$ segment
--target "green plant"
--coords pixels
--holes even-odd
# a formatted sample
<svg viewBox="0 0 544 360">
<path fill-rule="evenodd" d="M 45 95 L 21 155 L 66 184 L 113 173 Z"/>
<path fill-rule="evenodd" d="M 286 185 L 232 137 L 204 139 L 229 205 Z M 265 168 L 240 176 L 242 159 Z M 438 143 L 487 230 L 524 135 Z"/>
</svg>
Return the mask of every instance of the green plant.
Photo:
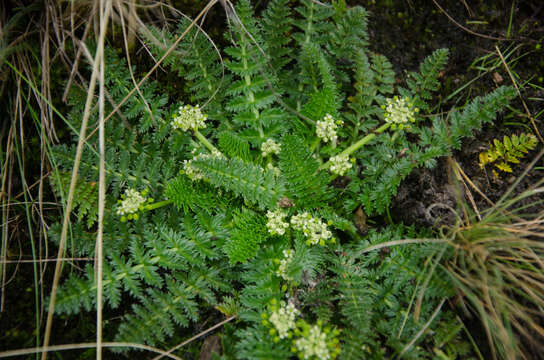
<svg viewBox="0 0 544 360">
<path fill-rule="evenodd" d="M 87 222 L 87 227 L 90 228 L 96 223 L 98 214 L 97 191 L 96 182 L 90 182 L 88 183 L 80 182 L 76 184 L 75 192 L 77 195 L 74 202 L 73 209 L 74 213 L 77 209 L 77 221 L 81 222 L 85 217 Z M 56 196 L 62 199 L 64 199 L 68 190 L 70 182 L 71 174 L 67 172 L 63 173 L 58 172 L 50 176 L 51 186 Z"/>
<path fill-rule="evenodd" d="M 498 169 L 505 172 L 511 173 L 512 169 L 509 163 L 518 164 L 523 157 L 531 150 L 535 148 L 538 142 L 535 135 L 523 133 L 518 136 L 514 134 L 510 137 L 506 136 L 505 135 L 502 142 L 497 139 L 493 139 L 493 144 L 489 144 L 489 150 L 479 153 L 479 165 L 482 169 L 488 164 L 492 164 Z M 493 170 L 494 174 L 498 176 L 497 172 Z"/>
<path fill-rule="evenodd" d="M 443 307 L 444 299 L 454 295 L 446 281 L 433 271 L 427 276 L 428 257 L 443 249 L 443 244 L 400 246 L 392 250 L 368 251 L 364 249 L 392 240 L 423 235 L 413 228 L 400 225 L 371 230 L 362 236 L 353 222 L 353 212 L 362 206 L 367 216 L 383 215 L 402 180 L 418 166 L 434 167 L 437 158 L 448 154 L 495 116 L 515 93 L 511 88 L 501 87 L 459 109 L 451 109 L 446 119 L 432 113 L 433 92 L 438 89 L 440 72 L 447 62 L 448 50 L 437 50 L 422 63 L 419 72 L 410 73 L 405 87 L 396 85 L 391 63 L 382 55 L 367 52 L 366 11 L 359 7 L 348 8 L 337 2 L 333 8 L 310 0 L 302 0 L 293 13 L 285 0 L 273 0 L 258 22 L 248 1 L 240 1 L 232 18 L 223 78 L 218 55 L 200 31 L 189 31 L 179 50 L 185 57 L 170 56 L 167 60 L 173 74 L 181 73 L 191 101 L 172 101 L 156 81 L 146 84 L 120 108 L 124 118 L 114 117 L 105 125 L 109 140 L 106 154 L 108 195 L 104 223 L 104 275 L 102 283 L 107 308 L 121 316 L 108 322 L 119 340 L 165 346 L 181 339 L 180 330 L 206 318 L 222 316 L 214 308 L 239 318 L 230 335 L 238 358 L 288 358 L 295 353 L 304 358 L 382 358 L 432 358 L 439 353 L 452 358 L 471 352 L 460 336 L 454 313 Z M 94 308 L 97 282 L 92 266 L 81 272 L 74 268 L 58 292 L 55 311 L 70 314 Z M 130 74 L 124 61 L 110 49 L 106 57 L 107 87 L 116 104 L 129 93 Z M 95 254 L 91 231 L 75 224 L 71 251 L 86 256 Z M 85 151 L 81 164 L 82 184 L 89 184 L 97 175 L 97 152 Z M 61 145 L 54 150 L 60 168 L 69 169 L 73 159 L 74 148 Z M 70 123 L 77 127 L 83 107 L 82 94 L 73 90 Z M 437 335 L 429 340 L 421 336 L 430 325 Z M 159 56 L 165 50 L 150 41 L 150 48 Z M 60 226 L 51 227 L 52 238 L 59 238 Z M 414 307 L 415 294 L 425 300 Z M 292 326 L 280 327 L 279 316 Z M 96 144 L 95 136 L 89 139 L 93 151 Z"/>
</svg>

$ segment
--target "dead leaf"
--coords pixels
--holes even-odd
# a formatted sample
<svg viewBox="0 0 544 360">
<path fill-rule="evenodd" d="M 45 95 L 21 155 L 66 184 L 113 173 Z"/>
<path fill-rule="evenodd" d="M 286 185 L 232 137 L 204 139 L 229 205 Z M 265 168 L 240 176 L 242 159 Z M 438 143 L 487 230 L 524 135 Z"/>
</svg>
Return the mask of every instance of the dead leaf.
<svg viewBox="0 0 544 360">
<path fill-rule="evenodd" d="M 496 83 L 499 84 L 503 82 L 503 78 L 498 72 L 494 72 L 493 74 L 493 78 Z"/>
<path fill-rule="evenodd" d="M 368 226 L 366 222 L 367 217 L 363 211 L 362 206 L 359 206 L 355 212 L 354 215 L 354 221 L 353 219 L 354 224 L 358 231 L 361 235 L 365 235 L 366 234 L 368 230 Z"/>
<path fill-rule="evenodd" d="M 278 200 L 278 206 L 281 208 L 289 208 L 294 206 L 294 204 L 290 199 L 286 197 L 283 197 Z"/>
<path fill-rule="evenodd" d="M 214 352 L 220 355 L 221 353 L 221 344 L 220 337 L 215 334 L 206 338 L 203 343 L 200 352 L 198 360 L 211 360 Z"/>
</svg>

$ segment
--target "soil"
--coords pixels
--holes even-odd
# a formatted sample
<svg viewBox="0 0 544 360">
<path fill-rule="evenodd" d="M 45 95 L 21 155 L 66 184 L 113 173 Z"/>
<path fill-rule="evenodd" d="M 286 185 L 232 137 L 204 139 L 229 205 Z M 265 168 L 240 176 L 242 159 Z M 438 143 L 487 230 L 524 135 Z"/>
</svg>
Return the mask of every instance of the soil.
<svg viewBox="0 0 544 360">
<path fill-rule="evenodd" d="M 544 68 L 544 52 L 541 45 L 544 38 L 544 3 L 537 1 L 515 2 L 514 8 L 511 1 L 437 1 L 438 5 L 430 1 L 375 1 L 366 7 L 371 13 L 369 24 L 371 38 L 370 45 L 373 51 L 386 55 L 393 64 L 399 77 L 405 77 L 404 70 L 417 71 L 420 62 L 437 48 L 449 48 L 450 58 L 442 79 L 442 88 L 436 99 L 442 103 L 441 111 L 446 111 L 454 106 L 463 105 L 468 98 L 485 94 L 499 86 L 512 84 L 508 73 L 502 65 L 484 75 L 451 100 L 447 96 L 482 73 L 474 65 L 476 59 L 491 54 L 496 54 L 495 45 L 500 49 L 503 56 L 509 49 L 519 45 L 513 57 L 521 57 L 517 62 L 507 62 L 511 72 L 516 74 L 518 83 L 530 82 L 532 85 L 521 88 L 521 95 L 534 119 L 535 126 L 544 134 L 542 115 L 544 92 L 542 75 Z M 478 164 L 479 153 L 486 150 L 493 140 L 525 132 L 531 132 L 534 128 L 527 116 L 519 97 L 511 103 L 511 108 L 500 114 L 494 123 L 485 127 L 471 139 L 465 139 L 461 150 L 454 153 L 450 159 L 442 159 L 434 169 L 417 169 L 403 182 L 391 207 L 393 221 L 428 226 L 452 225 L 456 220 L 459 186 L 463 187 L 461 193 L 469 201 L 464 185 L 457 184 L 451 170 L 451 163 L 456 161 L 473 184 L 493 202 L 497 201 L 516 180 L 538 153 L 538 149 L 531 152 L 509 173 L 499 172 L 499 178 L 493 175 L 491 167 L 482 170 Z M 532 171 L 516 186 L 513 194 L 519 193 L 533 185 L 544 176 L 542 160 L 534 166 L 541 169 Z M 488 208 L 489 204 L 475 189 L 468 185 L 478 211 Z M 512 23 L 508 32 L 511 9 L 512 13 Z"/>
</svg>

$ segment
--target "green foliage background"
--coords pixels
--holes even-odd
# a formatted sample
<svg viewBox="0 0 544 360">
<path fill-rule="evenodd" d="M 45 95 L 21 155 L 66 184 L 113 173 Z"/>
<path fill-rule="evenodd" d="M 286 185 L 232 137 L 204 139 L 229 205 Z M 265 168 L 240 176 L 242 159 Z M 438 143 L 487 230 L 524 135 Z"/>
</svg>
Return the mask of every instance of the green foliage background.
<svg viewBox="0 0 544 360">
<path fill-rule="evenodd" d="M 236 17 L 229 18 L 231 30 L 225 34 L 229 45 L 222 53 L 223 63 L 207 38 L 193 28 L 178 49 L 186 55 L 167 58 L 171 76 L 183 76 L 190 99 L 171 98 L 157 82 L 149 82 L 121 108 L 120 115 L 107 122 L 107 212 L 104 227 L 104 294 L 108 311 L 118 315 L 106 324 L 116 333 L 116 339 L 168 348 L 183 330 L 208 319 L 222 319 L 225 312 L 238 318 L 223 334 L 223 344 L 232 344 L 234 351 L 226 346 L 220 358 L 276 359 L 293 357 L 291 340 L 272 341 L 269 325 L 263 325 L 261 314 L 267 313 L 270 301 L 292 299 L 308 324 L 320 322 L 341 330 L 340 359 L 386 359 L 400 355 L 408 359 L 467 358 L 472 350 L 460 327 L 453 307 L 443 306 L 423 336 L 418 335 L 441 302 L 456 295 L 437 262 L 449 254 L 444 244 L 403 245 L 366 252 L 367 247 L 395 240 L 427 236 L 429 232 L 400 224 L 377 226 L 362 234 L 354 225 L 354 213 L 360 206 L 368 217 L 384 215 L 402 180 L 417 167 L 435 167 L 437 158 L 449 155 L 485 124 L 491 122 L 515 94 L 510 87 L 501 87 L 443 115 L 438 115 L 434 93 L 440 86 L 440 72 L 448 62 L 448 51 L 440 48 L 428 56 L 417 71 L 409 73 L 405 84 L 397 84 L 391 63 L 382 55 L 368 51 L 367 13 L 362 7 L 323 6 L 314 1 L 303 0 L 292 6 L 288 0 L 272 0 L 261 14 L 255 15 L 248 0 L 236 3 Z M 90 196 L 97 173 L 96 137 L 81 162 L 81 181 L 77 189 L 79 221 L 71 228 L 70 251 L 79 256 L 94 256 L 95 204 Z M 274 211 L 285 197 L 293 204 L 283 210 L 290 216 L 304 212 L 324 221 L 334 234 L 335 243 L 308 246 L 302 233 L 291 229 L 281 236 L 272 236 L 267 229 L 267 211 Z M 82 271 L 72 268 L 58 293 L 56 311 L 62 315 L 94 310 L 96 289 L 93 267 L 89 266 Z M 174 131 L 169 121 L 182 103 L 200 104 L 211 120 L 201 132 L 225 157 L 194 158 L 195 154 L 208 152 L 191 132 Z M 117 200 L 126 188 L 148 189 L 152 198 L 171 201 L 171 205 L 142 213 L 138 221 L 124 222 L 114 213 Z M 382 105 L 394 95 L 412 99 L 421 112 L 408 130 L 375 132 L 384 119 Z M 112 48 L 107 50 L 107 90 L 115 102 L 119 102 L 131 89 L 130 73 L 123 58 Z M 351 154 L 354 165 L 343 178 L 327 172 L 326 161 L 370 133 L 374 138 Z M 315 134 L 315 126 L 327 113 L 344 122 L 337 144 L 321 143 Z M 54 157 L 62 172 L 53 181 L 60 194 L 74 158 L 74 146 L 55 146 Z M 285 249 L 295 249 L 295 260 L 288 267 L 291 282 L 277 275 L 277 260 Z M 85 95 L 74 90 L 71 94 L 70 124 L 78 129 Z M 262 158 L 259 146 L 270 137 L 282 145 L 280 155 Z M 193 182 L 183 171 L 183 163 L 192 159 L 192 165 L 205 179 Z M 153 29 L 156 38 L 172 39 L 189 25 L 182 20 L 174 33 Z M 59 224 L 51 227 L 50 238 L 59 241 Z M 165 51 L 150 45 L 154 55 L 159 56 Z M 268 165 L 280 169 L 277 175 Z"/>
</svg>

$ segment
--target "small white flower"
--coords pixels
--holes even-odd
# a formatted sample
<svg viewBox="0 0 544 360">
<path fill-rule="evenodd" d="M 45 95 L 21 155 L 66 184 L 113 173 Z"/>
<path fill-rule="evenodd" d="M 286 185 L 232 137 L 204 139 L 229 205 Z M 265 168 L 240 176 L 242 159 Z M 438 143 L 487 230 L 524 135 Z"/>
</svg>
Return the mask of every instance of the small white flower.
<svg viewBox="0 0 544 360">
<path fill-rule="evenodd" d="M 268 220 L 266 225 L 270 234 L 274 235 L 283 235 L 288 227 L 290 223 L 283 221 L 287 214 L 285 214 L 282 210 L 278 209 L 273 212 L 268 210 L 267 215 Z"/>
<path fill-rule="evenodd" d="M 270 163 L 267 164 L 267 169 L 268 169 L 274 173 L 274 176 L 278 177 L 282 174 L 281 173 L 280 169 L 274 166 Z"/>
<path fill-rule="evenodd" d="M 328 141 L 335 142 L 337 139 L 337 135 L 336 130 L 339 124 L 340 125 L 344 123 L 341 120 L 335 121 L 333 117 L 327 113 L 321 121 L 317 121 L 316 126 L 316 135 L 320 138 L 325 142 L 330 142 Z"/>
<path fill-rule="evenodd" d="M 137 191 L 133 189 L 126 189 L 122 201 L 121 200 L 115 214 L 123 216 L 134 214 L 143 209 L 139 208 L 147 201 L 147 198 Z"/>
<path fill-rule="evenodd" d="M 280 153 L 281 149 L 281 145 L 280 143 L 276 143 L 272 138 L 268 138 L 263 144 L 262 142 L 261 148 L 262 156 L 265 157 L 270 154 L 273 153 L 277 155 Z"/>
<path fill-rule="evenodd" d="M 184 160 L 183 164 L 183 168 L 185 173 L 191 180 L 195 181 L 203 179 L 203 176 L 201 172 L 192 165 L 192 161 L 196 158 L 194 158 L 190 160 Z"/>
<path fill-rule="evenodd" d="M 306 212 L 296 215 L 291 218 L 291 224 L 295 230 L 302 231 L 307 238 L 308 238 L 307 243 L 314 245 L 319 243 L 323 245 L 325 241 L 332 237 L 332 233 L 327 229 L 327 225 L 321 221 L 313 217 L 309 213 Z"/>
<path fill-rule="evenodd" d="M 340 175 L 344 175 L 352 166 L 352 164 L 349 159 L 349 155 L 336 155 L 338 156 L 334 156 L 329 159 L 330 167 L 329 166 L 330 171 L 334 174 Z"/>
<path fill-rule="evenodd" d="M 203 174 L 196 168 L 192 164 L 193 161 L 196 160 L 212 158 L 222 158 L 223 154 L 217 150 L 213 150 L 212 154 L 206 153 L 201 153 L 195 156 L 190 160 L 184 160 L 183 164 L 183 168 L 186 174 L 191 180 L 195 181 L 200 180 L 204 178 Z"/>
<path fill-rule="evenodd" d="M 314 356 L 318 359 L 323 360 L 327 360 L 331 358 L 331 355 L 328 347 L 327 340 L 327 336 L 321 329 L 318 325 L 313 325 L 309 330 L 308 334 L 300 338 L 295 341 L 295 346 L 298 351 L 302 354 L 303 359 L 309 359 Z"/>
<path fill-rule="evenodd" d="M 194 106 L 188 105 L 184 105 L 179 108 L 178 112 L 172 121 L 172 126 L 176 129 L 181 129 L 182 131 L 186 131 L 190 129 L 196 130 L 206 127 L 205 121 L 207 120 L 207 115 L 202 113 L 198 105 Z"/>
<path fill-rule="evenodd" d="M 408 122 L 415 122 L 415 114 L 420 110 L 417 108 L 412 109 L 412 105 L 407 98 L 400 98 L 396 96 L 395 97 L 386 99 L 387 104 L 381 107 L 385 110 L 384 117 L 386 122 L 392 124 L 393 129 L 397 127 L 401 129 L 406 126 Z"/>
<path fill-rule="evenodd" d="M 290 330 L 296 327 L 295 319 L 299 312 L 291 302 L 286 305 L 284 301 L 281 300 L 280 307 L 271 314 L 269 320 L 274 326 L 278 332 L 278 337 L 281 339 L 288 337 Z"/>
<path fill-rule="evenodd" d="M 214 149 L 211 154 L 210 156 L 214 158 L 224 158 L 224 156 L 219 150 L 215 149 Z"/>
<path fill-rule="evenodd" d="M 284 258 L 280 260 L 279 268 L 276 272 L 277 275 L 287 281 L 291 281 L 293 280 L 288 274 L 288 268 L 293 260 L 294 258 L 294 250 L 290 249 L 286 250 L 283 250 L 283 254 Z"/>
</svg>

